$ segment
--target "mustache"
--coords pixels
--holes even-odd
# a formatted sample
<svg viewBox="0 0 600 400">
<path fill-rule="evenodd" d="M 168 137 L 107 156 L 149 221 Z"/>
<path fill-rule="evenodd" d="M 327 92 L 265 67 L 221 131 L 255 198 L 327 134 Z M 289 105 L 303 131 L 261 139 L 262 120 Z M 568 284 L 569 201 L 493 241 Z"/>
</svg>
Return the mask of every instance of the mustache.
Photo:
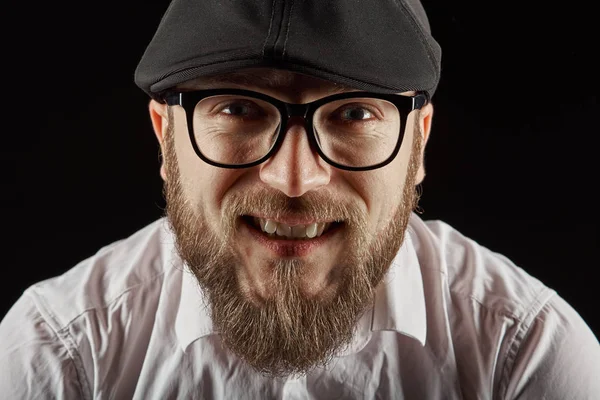
<svg viewBox="0 0 600 400">
<path fill-rule="evenodd" d="M 351 225 L 365 226 L 367 218 L 366 211 L 361 204 L 346 197 L 342 197 L 326 190 L 309 192 L 299 197 L 291 198 L 279 191 L 263 188 L 257 188 L 244 193 L 236 192 L 224 197 L 222 207 L 222 219 L 231 221 L 243 215 L 264 215 L 275 219 L 286 217 L 305 219 L 315 218 L 317 219 L 339 221 Z"/>
</svg>

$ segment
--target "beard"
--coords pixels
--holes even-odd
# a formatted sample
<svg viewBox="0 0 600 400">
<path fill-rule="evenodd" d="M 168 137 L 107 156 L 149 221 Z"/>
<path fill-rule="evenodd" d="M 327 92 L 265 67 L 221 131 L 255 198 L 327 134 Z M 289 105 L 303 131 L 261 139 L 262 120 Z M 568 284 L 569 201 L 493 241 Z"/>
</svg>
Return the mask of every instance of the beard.
<svg viewBox="0 0 600 400">
<path fill-rule="evenodd" d="M 222 199 L 219 232 L 212 229 L 205 210 L 192 207 L 183 192 L 174 146 L 173 119 L 169 108 L 169 128 L 165 135 L 164 145 L 166 216 L 174 235 L 177 252 L 198 281 L 209 307 L 212 322 L 226 347 L 256 371 L 271 377 L 281 377 L 304 374 L 317 367 L 324 367 L 340 351 L 350 344 L 358 321 L 366 309 L 371 306 L 375 289 L 382 280 L 403 242 L 410 215 L 419 201 L 414 181 L 420 162 L 421 135 L 416 123 L 413 145 L 401 201 L 387 225 L 375 234 L 369 234 L 366 212 L 348 200 L 322 190 L 307 193 L 299 198 L 289 198 L 279 191 L 262 189 L 241 193 L 231 192 Z M 309 295 L 310 271 L 318 271 L 319 267 L 301 259 L 284 259 L 264 260 L 259 268 L 268 279 L 264 283 L 270 295 L 260 300 L 241 281 L 243 266 L 242 256 L 234 247 L 241 216 L 250 214 L 276 216 L 289 215 L 327 220 L 343 221 L 342 232 L 345 246 L 342 259 L 336 260 L 330 278 L 336 282 L 335 290 L 319 295 Z"/>
</svg>

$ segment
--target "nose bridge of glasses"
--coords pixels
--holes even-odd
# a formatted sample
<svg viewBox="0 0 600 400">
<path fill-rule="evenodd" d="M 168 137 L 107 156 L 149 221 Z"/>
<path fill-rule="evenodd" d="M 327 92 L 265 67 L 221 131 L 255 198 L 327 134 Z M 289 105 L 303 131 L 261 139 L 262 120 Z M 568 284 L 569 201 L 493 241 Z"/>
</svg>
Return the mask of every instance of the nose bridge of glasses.
<svg viewBox="0 0 600 400">
<path fill-rule="evenodd" d="M 286 110 L 286 115 L 288 119 L 295 117 L 300 117 L 304 119 L 305 119 L 308 113 L 309 108 L 309 104 L 295 104 L 287 103 L 285 104 Z"/>
<path fill-rule="evenodd" d="M 310 111 L 310 104 L 288 103 L 283 103 L 285 111 L 280 109 L 282 120 L 280 123 L 280 138 L 279 138 L 276 152 L 278 153 L 286 139 L 287 135 L 290 130 L 294 130 L 300 127 L 301 130 L 296 132 L 303 132 L 305 133 L 309 148 L 314 152 L 318 152 L 318 140 L 311 134 L 312 130 L 312 114 Z M 296 134 L 294 139 L 290 139 L 293 141 L 300 139 Z M 297 143 L 292 147 L 297 147 L 299 143 Z"/>
<path fill-rule="evenodd" d="M 297 197 L 311 190 L 327 184 L 329 180 L 329 169 L 324 167 L 320 161 L 314 137 L 311 133 L 312 129 L 309 126 L 312 122 L 309 104 L 298 104 L 284 103 L 285 113 L 280 109 L 282 120 L 281 135 L 278 141 L 279 143 L 272 154 L 270 161 L 263 165 L 260 171 L 263 181 L 280 190 L 290 197 Z M 293 131 L 292 135 L 287 134 Z"/>
<path fill-rule="evenodd" d="M 282 123 L 282 128 L 284 132 L 292 125 L 300 124 L 306 129 L 307 133 L 309 132 L 311 123 L 309 115 L 309 104 L 302 104 L 284 103 L 286 112 L 283 116 L 284 120 Z M 312 142 L 311 138 L 309 136 L 309 141 Z"/>
</svg>

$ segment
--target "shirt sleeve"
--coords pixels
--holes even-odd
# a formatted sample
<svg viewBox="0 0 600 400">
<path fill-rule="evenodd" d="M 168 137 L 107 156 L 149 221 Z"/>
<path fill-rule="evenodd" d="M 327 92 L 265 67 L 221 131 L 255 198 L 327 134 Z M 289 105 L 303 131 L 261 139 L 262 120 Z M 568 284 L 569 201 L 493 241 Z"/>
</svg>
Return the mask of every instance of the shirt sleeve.
<svg viewBox="0 0 600 400">
<path fill-rule="evenodd" d="M 586 400 L 600 399 L 600 345 L 593 332 L 577 312 L 561 296 L 555 295 L 542 309 L 522 338 L 517 337 L 516 341 L 519 346 L 515 354 L 510 380 L 504 399 Z"/>
<path fill-rule="evenodd" d="M 27 291 L 12 307 L 0 323 L 0 393 L 3 399 L 80 399 L 90 398 L 82 391 L 76 366 L 63 339 L 42 316 L 31 297 Z"/>
</svg>

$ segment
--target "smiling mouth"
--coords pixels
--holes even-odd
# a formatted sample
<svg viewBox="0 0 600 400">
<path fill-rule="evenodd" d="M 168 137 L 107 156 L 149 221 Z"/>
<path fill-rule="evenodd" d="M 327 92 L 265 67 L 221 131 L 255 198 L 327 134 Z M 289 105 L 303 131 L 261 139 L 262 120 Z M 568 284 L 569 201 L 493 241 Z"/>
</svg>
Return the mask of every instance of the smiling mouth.
<svg viewBox="0 0 600 400">
<path fill-rule="evenodd" d="M 255 217 L 250 215 L 245 215 L 241 217 L 245 223 L 268 238 L 279 240 L 311 240 L 322 236 L 337 230 L 343 226 L 344 222 L 339 221 L 319 222 L 313 222 L 306 224 L 287 224 L 282 222 L 278 222 L 271 219 Z"/>
</svg>

